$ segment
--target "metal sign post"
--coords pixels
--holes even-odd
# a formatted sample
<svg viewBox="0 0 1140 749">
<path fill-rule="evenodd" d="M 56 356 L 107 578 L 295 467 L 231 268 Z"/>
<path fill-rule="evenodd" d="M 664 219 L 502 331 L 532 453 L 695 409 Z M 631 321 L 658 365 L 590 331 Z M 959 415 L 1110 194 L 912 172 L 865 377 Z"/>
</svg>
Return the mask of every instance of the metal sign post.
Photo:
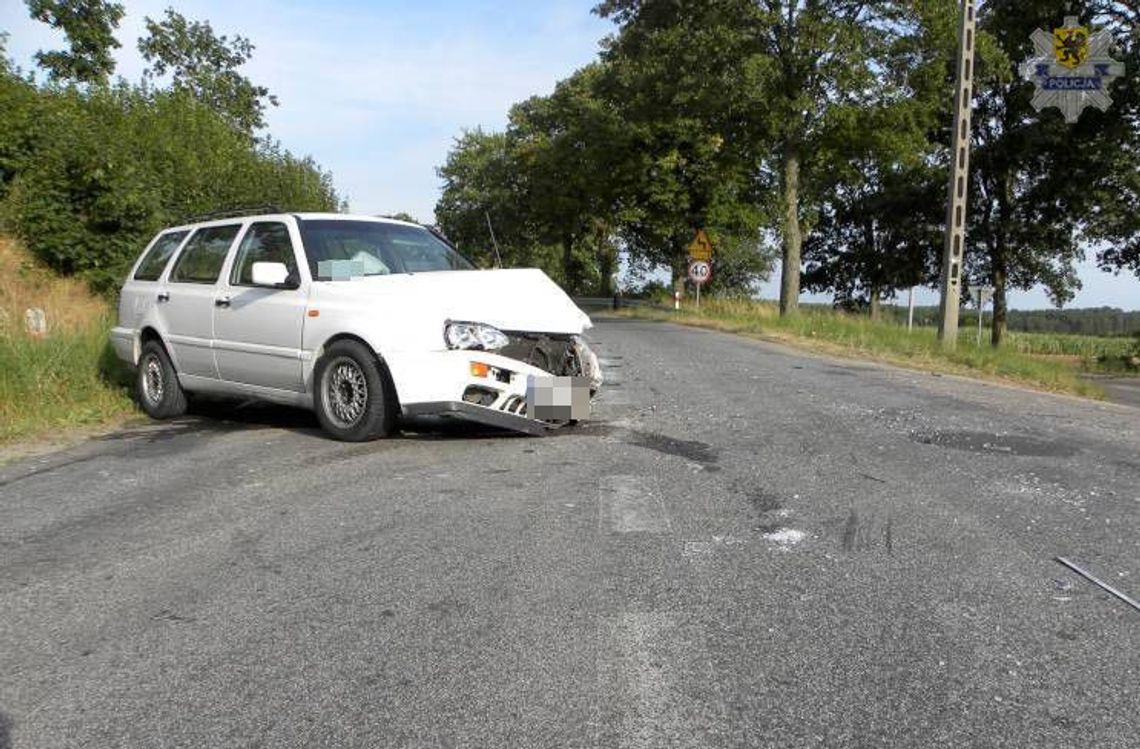
<svg viewBox="0 0 1140 749">
<path fill-rule="evenodd" d="M 972 77 L 974 66 L 974 40 L 976 25 L 974 0 L 962 0 L 955 96 L 955 117 L 952 144 L 949 184 L 949 195 L 941 283 L 940 320 L 938 336 L 944 348 L 951 349 L 956 346 L 958 330 L 960 283 L 965 236 L 971 119 Z"/>
<path fill-rule="evenodd" d="M 712 244 L 703 228 L 698 229 L 694 238 L 688 248 L 689 259 L 688 276 L 696 287 L 696 310 L 700 310 L 700 296 L 701 286 L 711 279 L 711 267 L 713 252 Z"/>
<path fill-rule="evenodd" d="M 978 319 L 976 343 L 976 348 L 981 348 L 982 334 L 982 328 L 984 309 L 983 305 L 979 302 L 978 309 Z"/>
<path fill-rule="evenodd" d="M 691 260 L 688 267 L 688 277 L 693 282 L 696 287 L 696 307 L 699 312 L 700 306 L 700 290 L 702 285 L 711 279 L 712 270 L 710 262 L 701 260 Z"/>
</svg>

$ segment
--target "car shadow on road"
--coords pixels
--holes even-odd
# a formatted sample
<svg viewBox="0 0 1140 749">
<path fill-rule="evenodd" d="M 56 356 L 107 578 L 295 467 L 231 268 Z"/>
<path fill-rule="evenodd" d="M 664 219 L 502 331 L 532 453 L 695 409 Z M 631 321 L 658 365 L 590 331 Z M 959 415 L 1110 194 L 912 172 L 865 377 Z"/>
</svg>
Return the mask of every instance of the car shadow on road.
<svg viewBox="0 0 1140 749">
<path fill-rule="evenodd" d="M 321 427 L 314 413 L 304 409 L 250 400 L 195 399 L 186 415 L 172 420 L 146 422 L 96 438 L 100 441 L 110 442 L 132 440 L 150 444 L 164 442 L 179 438 L 264 429 L 278 429 L 313 438 L 332 441 Z M 482 439 L 525 439 L 526 435 L 453 418 L 420 416 L 400 418 L 398 431 L 390 439 L 416 441 Z"/>
<path fill-rule="evenodd" d="M 420 416 L 418 417 L 405 417 L 400 420 L 400 433 L 394 437 L 398 439 L 427 441 L 438 440 L 489 439 L 527 439 L 529 435 L 454 418 L 442 417 Z"/>
<path fill-rule="evenodd" d="M 11 749 L 13 745 L 11 735 L 12 722 L 4 712 L 0 710 L 0 749 Z"/>
<path fill-rule="evenodd" d="M 142 421 L 134 425 L 97 438 L 107 442 L 134 440 L 150 443 L 164 442 L 181 437 L 235 432 L 253 429 L 281 429 L 311 436 L 320 436 L 324 434 L 314 414 L 306 410 L 250 400 L 196 399 L 191 402 L 186 415 L 166 421 Z"/>
</svg>

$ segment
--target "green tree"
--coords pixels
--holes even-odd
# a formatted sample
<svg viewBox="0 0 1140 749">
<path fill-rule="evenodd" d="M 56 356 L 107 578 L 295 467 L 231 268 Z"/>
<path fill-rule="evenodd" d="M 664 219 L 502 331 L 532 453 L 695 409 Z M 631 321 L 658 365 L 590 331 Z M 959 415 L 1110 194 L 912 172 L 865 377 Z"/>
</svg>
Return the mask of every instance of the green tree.
<svg viewBox="0 0 1140 749">
<path fill-rule="evenodd" d="M 611 282 L 618 258 L 614 235 L 619 209 L 617 201 L 631 152 L 625 125 L 610 105 L 598 96 L 597 86 L 603 67 L 595 62 L 560 82 L 550 96 L 531 98 L 512 107 L 508 135 L 512 140 L 521 185 L 525 188 L 523 207 L 528 221 L 542 244 L 560 246 L 562 253 L 561 277 L 566 288 L 579 292 L 594 290 L 606 295 L 612 293 Z"/>
<path fill-rule="evenodd" d="M 121 46 L 113 35 L 125 12 L 121 4 L 104 0 L 26 0 L 30 16 L 64 33 L 68 43 L 68 50 L 40 51 L 35 54 L 36 61 L 48 74 L 50 80 L 90 84 L 101 84 L 107 81 L 116 66 L 111 52 Z"/>
<path fill-rule="evenodd" d="M 439 172 L 445 186 L 435 213 L 446 234 L 484 265 L 493 262 L 492 230 L 505 264 L 539 266 L 571 292 L 612 293 L 611 281 L 617 266 L 615 186 L 629 157 L 620 123 L 609 106 L 595 95 L 599 68 L 591 64 L 558 84 L 551 95 L 532 97 L 511 107 L 508 127 L 503 133 L 466 132 L 457 142 Z"/>
<path fill-rule="evenodd" d="M 41 112 L 39 92 L 31 81 L 18 75 L 3 52 L 2 45 L 4 37 L 0 34 L 0 201 L 4 197 L 11 183 L 35 149 L 43 136 L 44 128 Z"/>
<path fill-rule="evenodd" d="M 1095 209 L 1085 216 L 1088 239 L 1098 244 L 1097 259 L 1102 269 L 1113 272 L 1132 271 L 1140 280 L 1140 211 L 1135 210 L 1140 201 L 1140 128 L 1138 121 L 1140 90 L 1136 74 L 1140 69 L 1140 8 L 1136 3 L 1116 2 L 1090 3 L 1088 11 L 1097 23 L 1111 30 L 1116 42 L 1116 53 L 1125 63 L 1127 75 L 1124 81 L 1118 81 L 1113 92 L 1113 117 L 1101 117 L 1099 170 L 1089 187 Z"/>
<path fill-rule="evenodd" d="M 709 291 L 746 291 L 770 271 L 771 259 L 759 228 L 769 217 L 769 204 L 760 198 L 755 181 L 758 145 L 766 142 L 766 133 L 758 127 L 757 68 L 732 57 L 739 49 L 737 28 L 730 4 L 700 0 L 686 3 L 644 3 L 625 8 L 605 3 L 596 10 L 623 23 L 620 33 L 608 40 L 602 56 L 605 66 L 598 84 L 599 94 L 619 116 L 624 144 L 623 169 L 616 189 L 620 240 L 635 267 L 665 266 L 670 268 L 675 286 L 684 283 L 687 248 L 699 227 L 707 229 L 716 246 L 716 267 Z"/>
<path fill-rule="evenodd" d="M 1033 85 L 1016 77 L 1015 65 L 1031 55 L 1030 34 L 1037 28 L 1051 29 L 1060 25 L 1063 15 L 1076 15 L 1096 29 L 1110 29 L 1131 72 L 1137 69 L 1136 11 L 1118 2 L 1073 2 L 1068 12 L 1045 0 L 991 0 L 979 12 L 980 27 L 1000 44 L 1007 57 L 978 68 L 975 104 L 968 245 L 965 268 L 971 280 L 991 282 L 995 289 L 991 343 L 1000 345 L 1008 323 L 1008 291 L 1042 284 L 1058 306 L 1071 299 L 1081 284 L 1074 268 L 1089 241 L 1106 238 L 1120 242 L 1101 256 L 1104 263 L 1126 265 L 1127 247 L 1140 237 L 1129 187 L 1136 181 L 1140 95 L 1134 75 L 1118 81 L 1112 93 L 1116 103 L 1106 112 L 1087 109 L 1076 124 L 1067 124 L 1055 108 L 1038 113 L 1030 106 Z"/>
<path fill-rule="evenodd" d="M 733 129 L 743 153 L 752 157 L 750 172 L 777 190 L 773 208 L 781 213 L 779 232 L 783 265 L 780 301 L 781 314 L 794 313 L 799 303 L 802 239 L 811 226 L 812 207 L 818 193 L 820 140 L 836 110 L 859 101 L 890 62 L 885 56 L 897 34 L 896 3 L 870 3 L 845 0 L 696 0 L 680 3 L 657 0 L 605 0 L 595 10 L 619 23 L 620 29 L 607 54 L 625 57 L 641 69 L 672 68 L 675 72 L 658 84 L 666 86 L 680 77 L 694 78 L 694 102 L 705 122 L 740 123 Z"/>
<path fill-rule="evenodd" d="M 836 105 L 821 132 L 812 171 L 819 174 L 814 229 L 806 236 L 804 288 L 834 293 L 837 304 L 849 308 L 869 307 L 873 319 L 879 316 L 880 300 L 893 298 L 899 288 L 936 283 L 945 210 L 947 148 L 941 133 L 949 119 L 947 78 L 954 56 L 959 3 L 954 0 L 935 0 L 901 6 L 896 16 L 896 33 L 882 58 L 891 62 L 859 100 Z M 983 48 L 992 50 L 991 40 L 983 39 Z"/>
<path fill-rule="evenodd" d="M 0 79 L 0 100 L 22 110 L 0 112 L 0 122 L 36 122 L 36 128 L 0 129 L 0 158 L 10 178 L 1 208 L 7 223 L 32 251 L 61 273 L 85 276 L 96 289 L 110 292 L 117 287 L 127 266 L 155 231 L 201 213 L 245 205 L 274 203 L 286 210 L 336 210 L 339 202 L 328 175 L 309 158 L 297 158 L 270 139 L 254 144 L 212 110 L 179 92 L 146 90 L 124 84 L 87 90 L 52 87 L 28 91 L 26 83 L 7 75 Z"/>
<path fill-rule="evenodd" d="M 945 212 L 941 204 L 945 197 L 944 171 L 924 167 L 903 168 L 877 173 L 878 164 L 866 164 L 868 179 L 837 185 L 833 193 L 822 200 L 816 227 L 805 243 L 804 287 L 813 291 L 833 293 L 837 305 L 849 308 L 869 308 L 872 319 L 879 319 L 881 301 L 893 299 L 898 289 L 930 284 L 937 281 L 937 254 Z"/>
<path fill-rule="evenodd" d="M 264 87 L 256 85 L 237 71 L 251 58 L 255 45 L 243 36 L 217 36 L 208 22 L 190 21 L 169 7 L 162 21 L 145 18 L 148 36 L 139 39 L 138 46 L 140 52 L 149 65 L 144 74 L 146 79 L 152 81 L 170 73 L 174 91 L 185 91 L 221 115 L 238 130 L 250 134 L 264 127 L 267 105 L 277 106 L 277 99 Z"/>
<path fill-rule="evenodd" d="M 546 269 L 549 264 L 538 262 L 532 251 L 538 243 L 524 216 L 523 206 L 524 194 L 519 175 L 520 171 L 514 151 L 513 139 L 505 132 L 489 133 L 476 129 L 464 133 L 456 139 L 444 165 L 436 170 L 443 183 L 443 189 L 435 210 L 436 219 L 441 229 L 467 256 L 485 268 L 496 264 L 489 224 L 493 228 L 505 265 L 537 265 Z"/>
<path fill-rule="evenodd" d="M 627 142 L 627 176 L 620 188 L 623 207 L 620 235 L 635 265 L 668 266 L 676 285 L 685 277 L 686 249 L 698 228 L 713 229 L 719 248 L 728 234 L 747 236 L 751 241 L 732 242 L 735 247 L 757 246 L 759 237 L 755 211 L 742 210 L 744 203 L 754 202 L 748 173 L 755 160 L 750 155 L 757 137 L 750 108 L 756 103 L 745 81 L 756 82 L 755 70 L 733 59 L 736 25 L 726 4 L 699 0 L 687 3 L 602 3 L 595 11 L 621 23 L 620 33 L 607 40 L 602 57 L 607 65 L 600 86 L 604 98 L 620 113 Z M 714 213 L 720 220 L 729 219 L 733 226 L 713 226 Z M 719 271 L 714 274 L 717 284 L 723 279 Z"/>
</svg>

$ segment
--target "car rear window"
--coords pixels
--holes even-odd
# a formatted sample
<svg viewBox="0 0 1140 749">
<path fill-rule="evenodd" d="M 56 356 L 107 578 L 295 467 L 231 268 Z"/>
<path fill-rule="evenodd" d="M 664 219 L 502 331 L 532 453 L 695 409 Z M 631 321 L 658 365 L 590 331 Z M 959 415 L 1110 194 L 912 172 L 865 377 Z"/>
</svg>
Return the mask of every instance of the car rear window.
<svg viewBox="0 0 1140 749">
<path fill-rule="evenodd" d="M 241 226 L 239 223 L 234 225 L 216 226 L 199 229 L 190 239 L 178 259 L 170 276 L 171 282 L 180 282 L 212 284 L 216 282 L 229 249 Z"/>
<path fill-rule="evenodd" d="M 188 233 L 188 231 L 179 231 L 162 234 L 153 245 L 139 265 L 133 277 L 135 280 L 146 281 L 157 281 L 169 260 Z"/>
</svg>

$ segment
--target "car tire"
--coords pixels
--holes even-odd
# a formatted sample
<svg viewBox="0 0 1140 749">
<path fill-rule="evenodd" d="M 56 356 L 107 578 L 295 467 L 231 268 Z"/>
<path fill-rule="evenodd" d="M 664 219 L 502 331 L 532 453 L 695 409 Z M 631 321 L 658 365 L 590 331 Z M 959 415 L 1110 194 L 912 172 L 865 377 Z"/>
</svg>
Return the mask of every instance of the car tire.
<svg viewBox="0 0 1140 749">
<path fill-rule="evenodd" d="M 321 426 L 334 438 L 341 441 L 362 442 L 386 436 L 393 432 L 398 411 L 394 388 L 389 374 L 370 349 L 357 341 L 341 340 L 328 347 L 316 365 L 314 381 L 314 408 Z"/>
<path fill-rule="evenodd" d="M 164 347 L 158 341 L 152 340 L 143 344 L 136 375 L 136 396 L 143 410 L 153 419 L 168 419 L 183 415 L 187 409 L 187 397 L 180 384 L 175 369 Z"/>
</svg>

